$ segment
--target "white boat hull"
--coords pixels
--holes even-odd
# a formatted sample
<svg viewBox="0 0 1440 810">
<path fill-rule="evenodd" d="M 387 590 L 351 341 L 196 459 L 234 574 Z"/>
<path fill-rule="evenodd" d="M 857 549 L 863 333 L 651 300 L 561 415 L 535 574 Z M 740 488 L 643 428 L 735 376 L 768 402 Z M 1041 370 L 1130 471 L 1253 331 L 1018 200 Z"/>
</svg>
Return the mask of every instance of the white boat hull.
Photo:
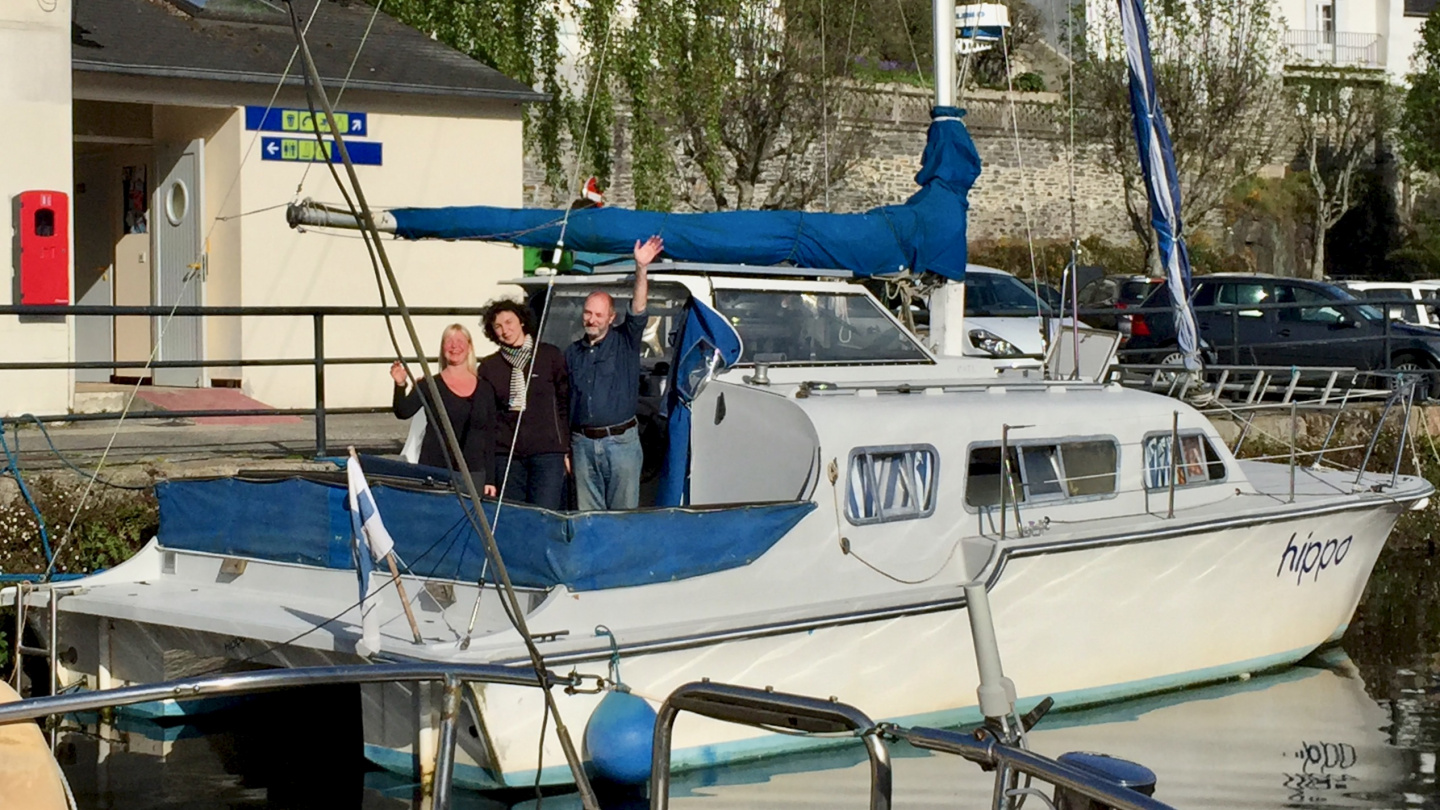
<svg viewBox="0 0 1440 810">
<path fill-rule="evenodd" d="M 990 595 L 1006 673 L 1020 687 L 1022 709 L 1048 694 L 1063 708 L 1086 705 L 1228 678 L 1293 663 L 1344 632 L 1401 506 L 1393 504 L 1159 538 L 1017 555 L 1005 561 Z M 843 617 L 786 628 L 752 629 L 746 637 L 721 640 L 675 639 L 670 649 L 621 656 L 621 676 L 631 690 L 656 704 L 678 685 L 702 679 L 836 698 L 862 707 L 872 718 L 910 725 L 952 725 L 979 721 L 974 656 L 968 619 L 958 590 L 949 597 L 894 610 L 895 615 Z M 544 700 L 534 689 L 487 686 L 475 688 L 485 722 L 462 747 L 455 778 L 474 788 L 533 784 L 538 766 L 542 784 L 571 780 L 554 733 L 546 739 L 542 763 L 537 757 Z M 821 739 L 774 734 L 683 715 L 675 730 L 673 764 L 678 770 L 827 744 Z M 405 771 L 415 759 L 413 748 L 394 742 L 414 739 L 415 697 L 410 689 L 376 686 L 366 716 L 369 756 L 386 767 Z M 580 734 L 600 698 L 554 692 L 571 733 Z M 1352 538 L 1342 553 L 1338 541 L 1325 567 L 1304 572 L 1302 545 L 1310 538 Z M 605 658 L 571 662 L 560 656 L 549 662 L 553 669 L 605 676 L 608 662 Z"/>
</svg>

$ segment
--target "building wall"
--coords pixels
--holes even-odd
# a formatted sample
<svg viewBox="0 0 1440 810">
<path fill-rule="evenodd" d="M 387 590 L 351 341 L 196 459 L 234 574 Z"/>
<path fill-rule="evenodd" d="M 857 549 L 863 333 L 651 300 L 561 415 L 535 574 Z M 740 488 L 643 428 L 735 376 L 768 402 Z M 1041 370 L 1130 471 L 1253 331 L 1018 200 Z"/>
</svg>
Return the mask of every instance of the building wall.
<svg viewBox="0 0 1440 810">
<path fill-rule="evenodd" d="M 518 108 L 497 106 L 490 117 L 369 114 L 370 140 L 384 143 L 384 166 L 357 166 L 364 193 L 373 207 L 468 205 L 520 206 L 522 181 L 522 134 Z M 244 216 L 237 238 L 241 265 L 240 302 L 249 306 L 327 305 L 375 306 L 381 302 L 365 245 L 354 231 L 293 231 L 286 225 L 283 209 Z M 404 242 L 388 239 L 383 242 L 409 306 L 480 306 L 501 294 L 518 295 L 515 287 L 502 288 L 498 282 L 523 275 L 521 250 L 505 246 L 458 242 Z M 241 167 L 237 205 L 246 212 L 287 203 L 297 197 L 296 186 L 305 178 L 299 196 L 339 204 L 343 200 L 325 166 L 262 161 L 253 156 Z M 310 357 L 313 343 L 313 324 L 309 317 L 246 319 L 239 341 L 244 357 Z M 390 401 L 392 384 L 385 364 L 360 366 L 332 365 L 327 368 L 326 403 L 332 407 L 385 405 Z M 392 357 L 393 353 L 383 318 L 326 318 L 325 343 L 327 357 Z M 310 407 L 314 399 L 313 368 L 245 368 L 244 391 L 257 399 L 279 407 Z M 441 331 L 453 317 L 416 318 L 418 335 L 431 358 L 438 352 Z M 481 355 L 493 351 L 483 339 L 474 316 L 460 319 L 474 333 Z M 408 356 L 411 347 L 398 317 L 393 325 Z M 229 269 L 212 255 L 211 278 Z M 245 150 L 253 133 L 244 132 L 234 148 Z"/>
<path fill-rule="evenodd" d="M 0 263 L 0 304 L 16 303 L 18 296 L 15 195 L 24 190 L 46 189 L 72 194 L 70 63 L 70 0 L 54 0 L 48 3 L 0 3 L 0 134 L 0 197 L 6 207 L 5 248 Z M 42 319 L 0 316 L 0 361 L 67 361 L 70 355 L 70 326 L 66 319 Z M 66 371 L 0 372 L 0 413 L 11 415 L 24 412 L 47 413 L 64 412 L 70 404 L 71 374 Z"/>
</svg>

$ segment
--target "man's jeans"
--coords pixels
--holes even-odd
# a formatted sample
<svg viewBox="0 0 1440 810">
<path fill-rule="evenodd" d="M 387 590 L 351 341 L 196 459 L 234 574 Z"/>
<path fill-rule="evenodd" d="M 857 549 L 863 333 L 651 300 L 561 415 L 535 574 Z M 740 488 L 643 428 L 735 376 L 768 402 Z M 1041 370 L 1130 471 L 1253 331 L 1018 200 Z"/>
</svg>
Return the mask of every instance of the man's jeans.
<svg viewBox="0 0 1440 810">
<path fill-rule="evenodd" d="M 514 458 L 510 466 L 508 480 L 505 475 L 506 460 L 504 453 L 497 453 L 495 476 L 491 481 L 498 487 L 504 482 L 504 497 L 507 502 L 530 504 L 552 510 L 563 510 L 565 499 L 565 453 L 544 453 Z"/>
<path fill-rule="evenodd" d="M 582 511 L 621 510 L 638 508 L 639 487 L 643 456 L 637 427 L 631 427 L 622 434 L 598 439 L 590 439 L 579 433 L 573 433 L 571 438 L 574 476 L 576 480 L 578 509 Z"/>
</svg>

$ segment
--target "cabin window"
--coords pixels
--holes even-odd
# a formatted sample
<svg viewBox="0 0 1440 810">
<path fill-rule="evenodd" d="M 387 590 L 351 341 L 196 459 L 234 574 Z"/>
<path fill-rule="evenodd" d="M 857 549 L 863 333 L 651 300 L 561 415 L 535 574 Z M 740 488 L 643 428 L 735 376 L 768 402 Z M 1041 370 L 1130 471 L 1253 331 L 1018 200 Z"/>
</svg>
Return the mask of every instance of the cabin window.
<svg viewBox="0 0 1440 810">
<path fill-rule="evenodd" d="M 862 448 L 852 450 L 849 461 L 846 517 L 852 524 L 861 525 L 927 517 L 934 512 L 939 463 L 938 452 L 931 445 L 910 445 Z"/>
<path fill-rule="evenodd" d="M 1119 448 L 1113 439 L 1101 438 L 1070 441 L 1040 442 L 1013 445 L 1008 448 L 1008 480 L 1006 500 L 1013 503 L 1059 500 L 1109 495 L 1116 491 L 1116 474 Z M 966 505 L 978 508 L 997 506 L 1001 501 L 1002 467 L 999 445 L 972 447 L 969 460 L 966 488 Z"/>
<path fill-rule="evenodd" d="M 1197 432 L 1179 434 L 1180 453 L 1173 461 L 1175 469 L 1177 487 L 1191 486 L 1225 479 L 1226 473 L 1224 463 L 1206 435 Z M 1166 433 L 1147 436 L 1144 440 L 1145 484 L 1148 489 L 1168 488 L 1170 484 L 1172 435 Z"/>
</svg>

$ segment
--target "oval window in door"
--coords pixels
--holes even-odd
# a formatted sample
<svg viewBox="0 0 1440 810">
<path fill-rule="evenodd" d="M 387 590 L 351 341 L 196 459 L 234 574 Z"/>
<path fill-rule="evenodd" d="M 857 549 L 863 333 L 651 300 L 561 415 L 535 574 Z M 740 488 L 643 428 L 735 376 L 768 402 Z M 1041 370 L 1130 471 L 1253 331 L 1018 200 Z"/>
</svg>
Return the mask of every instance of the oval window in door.
<svg viewBox="0 0 1440 810">
<path fill-rule="evenodd" d="M 179 226 L 184 220 L 188 213 L 189 201 L 188 189 L 183 181 L 177 180 L 171 184 L 166 193 L 165 204 L 165 211 L 167 219 L 172 226 Z"/>
</svg>

